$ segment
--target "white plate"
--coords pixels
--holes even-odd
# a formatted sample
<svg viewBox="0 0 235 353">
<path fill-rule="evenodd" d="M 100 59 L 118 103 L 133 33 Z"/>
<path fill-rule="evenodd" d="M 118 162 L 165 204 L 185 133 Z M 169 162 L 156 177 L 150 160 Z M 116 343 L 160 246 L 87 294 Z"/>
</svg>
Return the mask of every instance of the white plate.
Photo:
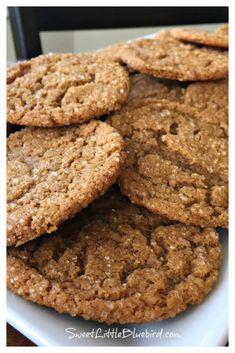
<svg viewBox="0 0 235 353">
<path fill-rule="evenodd" d="M 202 304 L 193 306 L 173 319 L 145 324 L 131 325 L 107 325 L 85 320 L 81 318 L 73 318 L 65 314 L 60 314 L 52 309 L 36 305 L 21 298 L 8 291 L 7 300 L 7 321 L 27 337 L 40 346 L 119 346 L 123 345 L 128 346 L 225 346 L 228 338 L 228 235 L 226 230 L 220 230 L 220 237 L 223 248 L 223 262 L 219 280 L 212 291 Z M 104 336 L 106 332 L 111 337 L 107 338 L 81 338 L 77 337 L 71 338 L 75 333 L 79 334 L 92 332 L 92 329 L 99 336 Z M 147 332 L 156 338 L 134 338 L 133 335 L 141 331 L 144 336 Z M 110 333 L 115 331 L 121 333 L 124 338 L 112 338 Z M 172 337 L 164 338 L 164 334 Z M 66 332 L 65 330 L 71 328 Z"/>
<path fill-rule="evenodd" d="M 207 298 L 199 305 L 192 306 L 183 313 L 178 315 L 173 319 L 145 324 L 131 325 L 107 325 L 85 320 L 81 318 L 73 318 L 65 314 L 60 314 L 52 309 L 36 305 L 17 296 L 8 290 L 7 295 L 7 321 L 24 335 L 39 346 L 222 346 L 226 345 L 228 338 L 228 234 L 227 230 L 220 229 L 220 237 L 223 248 L 223 262 L 219 280 Z M 207 30 L 213 30 L 217 25 L 205 25 L 200 27 Z M 83 334 L 90 334 L 90 338 L 78 338 Z M 117 333 L 121 334 L 123 338 L 118 338 L 112 337 L 112 334 L 117 336 Z M 94 336 L 95 335 L 104 337 L 91 338 L 92 331 Z M 138 333 L 142 334 L 143 338 L 137 337 Z M 76 333 L 76 337 L 70 338 Z"/>
</svg>

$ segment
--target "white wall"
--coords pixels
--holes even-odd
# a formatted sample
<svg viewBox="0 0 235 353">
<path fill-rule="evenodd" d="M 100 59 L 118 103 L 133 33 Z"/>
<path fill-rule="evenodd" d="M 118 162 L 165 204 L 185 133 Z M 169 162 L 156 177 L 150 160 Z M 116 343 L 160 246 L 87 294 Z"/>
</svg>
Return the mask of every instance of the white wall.
<svg viewBox="0 0 235 353">
<path fill-rule="evenodd" d="M 42 45 L 43 53 L 54 52 L 83 52 L 95 49 L 104 47 L 116 42 L 126 41 L 126 40 L 150 33 L 156 32 L 157 27 L 151 27 L 147 28 L 139 28 L 123 29 L 101 30 L 91 30 L 69 31 L 43 32 L 40 35 Z M 16 61 L 15 53 L 12 36 L 10 23 L 8 17 L 7 22 L 7 61 Z"/>
<path fill-rule="evenodd" d="M 158 27 L 144 27 L 146 28 L 141 28 L 101 30 L 91 30 L 69 31 L 44 32 L 40 34 L 42 45 L 43 53 L 54 52 L 76 52 L 74 53 L 89 51 L 95 49 L 104 47 L 109 45 L 113 43 L 124 41 L 151 33 L 153 33 L 160 29 Z M 16 60 L 15 53 L 10 25 L 8 17 L 7 20 L 7 61 L 11 62 Z M 200 25 L 201 28 L 206 27 L 206 25 Z M 190 27 L 195 27 L 195 25 L 191 25 Z M 212 26 L 210 29 L 214 28 Z"/>
</svg>

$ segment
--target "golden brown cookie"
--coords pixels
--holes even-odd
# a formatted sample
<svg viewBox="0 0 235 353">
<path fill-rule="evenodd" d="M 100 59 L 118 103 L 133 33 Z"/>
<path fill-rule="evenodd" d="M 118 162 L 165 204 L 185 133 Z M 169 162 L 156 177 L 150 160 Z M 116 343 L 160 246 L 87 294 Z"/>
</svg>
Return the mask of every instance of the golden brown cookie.
<svg viewBox="0 0 235 353">
<path fill-rule="evenodd" d="M 226 22 L 226 24 L 224 24 L 218 27 L 215 31 L 215 32 L 220 34 L 227 35 L 228 37 L 229 31 L 229 26 Z"/>
<path fill-rule="evenodd" d="M 202 81 L 226 78 L 228 75 L 228 54 L 227 50 L 204 47 L 200 47 L 196 45 L 181 42 L 174 39 L 165 40 L 151 39 L 140 39 L 128 44 L 120 50 L 120 54 L 121 60 L 129 66 L 129 67 L 142 73 L 152 75 L 156 77 L 182 81 Z"/>
<path fill-rule="evenodd" d="M 228 80 L 222 80 L 190 83 L 187 85 L 176 81 L 160 79 L 144 74 L 130 75 L 131 87 L 130 94 L 127 103 L 121 108 L 121 112 L 133 106 L 135 107 L 143 105 L 143 100 L 145 98 L 144 105 L 148 104 L 146 98 L 150 98 L 150 104 L 153 98 L 157 100 L 166 100 L 179 103 L 184 103 L 200 112 L 200 119 L 212 123 L 220 125 L 227 133 L 228 129 Z"/>
<path fill-rule="evenodd" d="M 196 108 L 201 114 L 202 120 L 217 124 L 224 128 L 227 133 L 228 129 L 228 80 L 220 80 L 222 81 L 200 82 L 192 83 L 187 87 L 185 95 L 185 103 L 192 107 Z"/>
<path fill-rule="evenodd" d="M 183 84 L 176 81 L 160 79 L 149 75 L 143 74 L 136 74 L 130 76 L 131 88 L 130 94 L 128 99 L 128 103 L 134 100 L 141 100 L 145 98 L 153 97 L 157 99 L 166 99 L 171 101 L 182 102 L 184 101 L 184 97 L 186 90 L 186 86 Z"/>
<path fill-rule="evenodd" d="M 124 43 L 116 43 L 112 45 L 99 49 L 92 53 L 107 60 L 111 60 L 113 61 L 120 62 L 120 58 L 119 53 L 120 49 L 126 44 Z"/>
<path fill-rule="evenodd" d="M 21 125 L 37 126 L 42 127 L 53 127 L 81 123 L 89 120 L 95 117 L 120 109 L 121 105 L 127 100 L 130 87 L 128 74 L 124 68 L 119 64 L 94 55 L 86 54 L 49 54 L 37 57 L 28 61 L 17 63 L 8 69 L 7 82 L 7 118 L 9 122 Z"/>
<path fill-rule="evenodd" d="M 50 236 L 44 236 L 16 248 L 8 248 L 7 279 L 8 287 L 15 293 L 38 304 L 54 308 L 58 311 L 72 315 L 107 323 L 139 323 L 170 318 L 185 310 L 189 304 L 199 304 L 212 288 L 218 277 L 221 258 L 221 249 L 216 231 L 211 228 L 202 228 L 178 224 L 171 224 L 160 216 L 155 215 L 140 207 L 133 205 L 119 194 L 110 191 L 86 210 L 79 216 L 65 223 L 57 232 Z"/>
<path fill-rule="evenodd" d="M 12 134 L 8 138 L 8 170 L 7 203 L 8 214 L 7 219 L 7 244 L 17 246 L 46 233 L 51 233 L 64 221 L 73 216 L 108 189 L 111 184 L 115 182 L 124 158 L 123 141 L 120 135 L 108 124 L 98 121 L 94 121 L 77 126 L 56 128 L 27 128 Z"/>
<path fill-rule="evenodd" d="M 143 104 L 114 114 L 108 121 L 124 138 L 127 156 L 119 180 L 122 192 L 130 198 L 132 202 L 145 207 L 155 213 L 161 214 L 171 219 L 177 220 L 183 223 L 205 226 L 218 226 L 227 227 L 228 217 L 227 192 L 227 137 L 224 129 L 215 124 L 205 122 L 195 110 L 185 105 L 167 102 L 160 102 L 155 100 L 147 99 Z"/>
<path fill-rule="evenodd" d="M 228 48 L 228 32 L 226 33 L 225 29 L 214 31 L 216 32 L 209 32 L 204 30 L 188 28 L 179 28 L 171 30 L 171 35 L 176 39 L 188 42 L 193 43 L 209 46 L 219 47 L 224 48 Z"/>
</svg>

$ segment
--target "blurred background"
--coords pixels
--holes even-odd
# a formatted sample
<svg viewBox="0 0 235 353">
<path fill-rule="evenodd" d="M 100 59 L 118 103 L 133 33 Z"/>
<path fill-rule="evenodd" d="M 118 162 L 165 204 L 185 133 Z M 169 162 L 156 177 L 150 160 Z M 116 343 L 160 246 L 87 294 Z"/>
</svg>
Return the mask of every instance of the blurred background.
<svg viewBox="0 0 235 353">
<path fill-rule="evenodd" d="M 113 43 L 124 41 L 158 31 L 159 27 L 185 25 L 199 25 L 203 28 L 205 24 L 228 22 L 228 7 L 8 7 L 7 16 L 7 58 L 8 64 L 20 59 L 27 59 L 43 53 L 54 52 L 84 52 L 107 46 Z"/>
</svg>

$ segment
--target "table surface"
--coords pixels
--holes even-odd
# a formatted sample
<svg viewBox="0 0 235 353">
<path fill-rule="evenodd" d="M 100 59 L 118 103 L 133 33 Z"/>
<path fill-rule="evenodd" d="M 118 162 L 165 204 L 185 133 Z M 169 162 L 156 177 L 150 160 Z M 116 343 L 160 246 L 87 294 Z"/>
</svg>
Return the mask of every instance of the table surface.
<svg viewBox="0 0 235 353">
<path fill-rule="evenodd" d="M 21 334 L 21 333 L 11 326 L 12 325 L 7 324 L 7 346 L 36 346 L 34 343 Z"/>
</svg>

